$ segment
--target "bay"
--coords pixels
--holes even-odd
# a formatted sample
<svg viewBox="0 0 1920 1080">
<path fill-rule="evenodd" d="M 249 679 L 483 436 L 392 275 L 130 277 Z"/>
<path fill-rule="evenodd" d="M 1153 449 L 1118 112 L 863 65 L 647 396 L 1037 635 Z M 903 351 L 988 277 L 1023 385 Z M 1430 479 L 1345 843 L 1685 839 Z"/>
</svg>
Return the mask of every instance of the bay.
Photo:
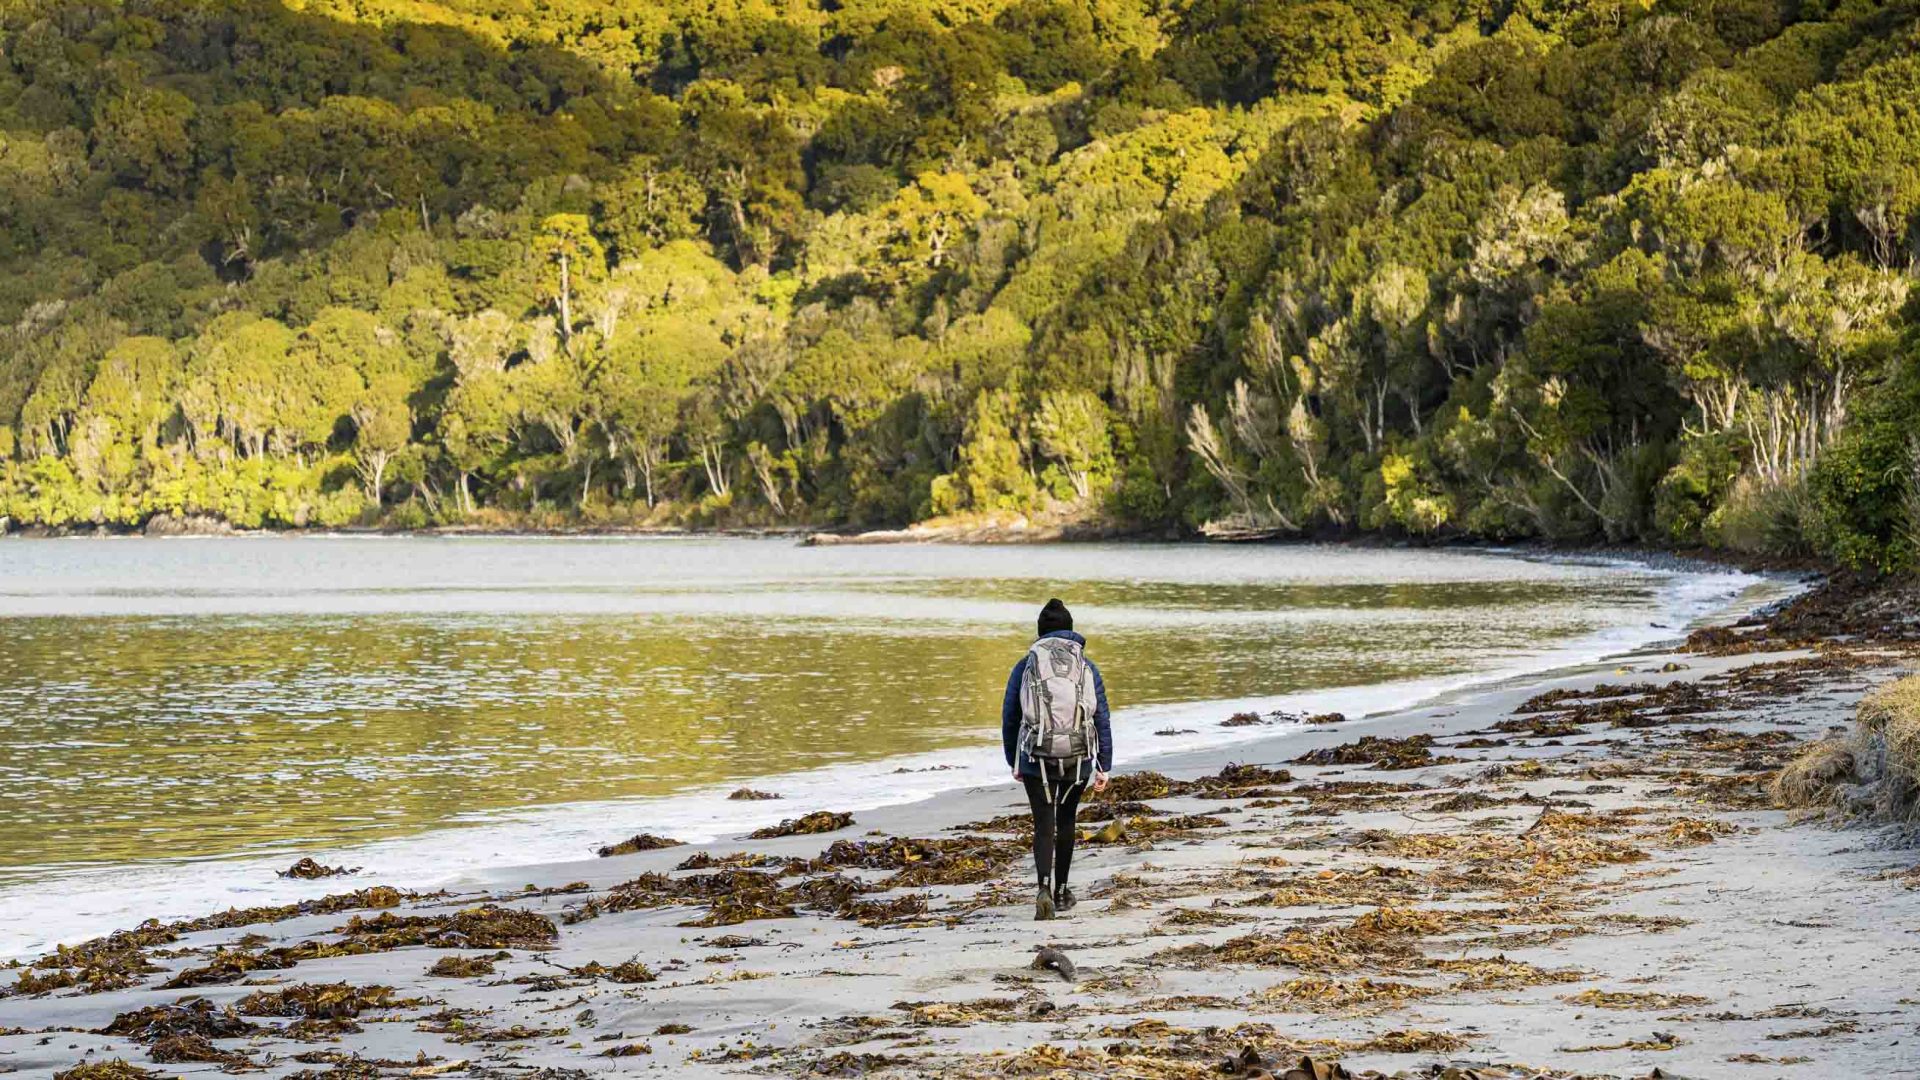
<svg viewBox="0 0 1920 1080">
<path fill-rule="evenodd" d="M 1594 656 L 1664 635 L 1756 585 L 1744 575 L 1685 573 L 1611 561 L 1525 558 L 1499 552 L 1208 545 L 802 547 L 781 538 L 295 537 L 21 540 L 0 544 L 0 866 L 0 904 L 30 904 L 44 891 L 143 867 L 149 895 L 159 866 L 334 851 L 518 823 L 524 839 L 471 854 L 466 863 L 554 853 L 522 850 L 569 831 L 526 826 L 586 806 L 607 840 L 650 824 L 697 832 L 726 787 L 805 775 L 868 805 L 941 780 L 896 781 L 894 769 L 954 770 L 953 784 L 998 771 L 999 693 L 1049 596 L 1069 603 L 1111 690 L 1121 760 L 1243 734 L 1218 723 L 1242 704 L 1367 709 L 1465 681 Z M 699 794 L 708 810 L 669 812 L 675 798 Z M 777 817 L 782 805 L 721 807 Z"/>
</svg>

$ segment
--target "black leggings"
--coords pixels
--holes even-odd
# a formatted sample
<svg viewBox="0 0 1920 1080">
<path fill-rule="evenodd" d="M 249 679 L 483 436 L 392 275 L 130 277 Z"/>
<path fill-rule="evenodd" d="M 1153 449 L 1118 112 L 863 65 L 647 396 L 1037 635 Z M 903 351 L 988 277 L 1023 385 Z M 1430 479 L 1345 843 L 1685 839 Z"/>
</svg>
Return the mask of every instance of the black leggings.
<svg viewBox="0 0 1920 1080">
<path fill-rule="evenodd" d="M 1076 772 L 1064 776 L 1049 773 L 1047 790 L 1037 776 L 1022 776 L 1034 820 L 1034 859 L 1038 881 L 1041 887 L 1064 888 L 1067 883 L 1076 831 L 1075 820 L 1083 785 L 1075 781 Z"/>
</svg>

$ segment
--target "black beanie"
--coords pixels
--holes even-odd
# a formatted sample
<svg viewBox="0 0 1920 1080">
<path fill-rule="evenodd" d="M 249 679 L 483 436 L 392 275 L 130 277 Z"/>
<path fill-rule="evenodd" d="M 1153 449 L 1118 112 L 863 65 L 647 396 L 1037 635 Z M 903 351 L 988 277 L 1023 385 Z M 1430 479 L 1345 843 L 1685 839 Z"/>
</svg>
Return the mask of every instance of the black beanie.
<svg viewBox="0 0 1920 1080">
<path fill-rule="evenodd" d="M 1037 623 L 1038 633 L 1042 636 L 1055 631 L 1074 629 L 1071 614 L 1062 601 L 1057 598 L 1049 600 L 1040 612 Z"/>
</svg>

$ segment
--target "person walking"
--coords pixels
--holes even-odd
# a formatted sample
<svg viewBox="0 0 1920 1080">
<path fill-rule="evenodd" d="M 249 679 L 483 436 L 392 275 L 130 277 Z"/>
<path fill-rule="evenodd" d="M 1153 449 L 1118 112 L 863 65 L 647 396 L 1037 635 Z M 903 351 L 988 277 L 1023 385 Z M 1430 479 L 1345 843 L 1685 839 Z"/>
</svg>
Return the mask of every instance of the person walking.
<svg viewBox="0 0 1920 1080">
<path fill-rule="evenodd" d="M 1068 882 L 1080 795 L 1089 785 L 1095 793 L 1105 789 L 1112 764 L 1111 724 L 1105 685 L 1097 666 L 1085 656 L 1085 638 L 1074 631 L 1071 613 L 1060 599 L 1050 599 L 1038 615 L 1036 640 L 1010 673 L 1003 700 L 1002 717 L 1003 749 L 1013 776 L 1026 790 L 1034 820 L 1034 860 L 1038 883 L 1035 919 L 1047 920 L 1077 903 Z"/>
</svg>

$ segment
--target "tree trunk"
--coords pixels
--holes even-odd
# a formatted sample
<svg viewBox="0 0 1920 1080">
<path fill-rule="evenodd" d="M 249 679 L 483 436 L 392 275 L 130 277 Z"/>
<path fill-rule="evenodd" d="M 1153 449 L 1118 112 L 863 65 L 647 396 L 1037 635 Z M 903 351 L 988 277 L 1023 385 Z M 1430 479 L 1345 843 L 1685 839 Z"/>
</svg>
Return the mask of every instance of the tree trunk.
<svg viewBox="0 0 1920 1080">
<path fill-rule="evenodd" d="M 655 508 L 656 500 L 654 486 L 654 476 L 657 463 L 658 453 L 652 446 L 644 445 L 639 449 L 638 460 L 644 487 L 646 501 L 649 509 Z"/>
<path fill-rule="evenodd" d="M 390 455 L 382 452 L 372 455 L 368 497 L 378 509 L 383 503 L 384 471 L 388 463 Z"/>
<path fill-rule="evenodd" d="M 725 498 L 731 488 L 725 472 L 722 448 L 714 443 L 703 443 L 701 449 L 702 461 L 712 493 Z"/>
</svg>

